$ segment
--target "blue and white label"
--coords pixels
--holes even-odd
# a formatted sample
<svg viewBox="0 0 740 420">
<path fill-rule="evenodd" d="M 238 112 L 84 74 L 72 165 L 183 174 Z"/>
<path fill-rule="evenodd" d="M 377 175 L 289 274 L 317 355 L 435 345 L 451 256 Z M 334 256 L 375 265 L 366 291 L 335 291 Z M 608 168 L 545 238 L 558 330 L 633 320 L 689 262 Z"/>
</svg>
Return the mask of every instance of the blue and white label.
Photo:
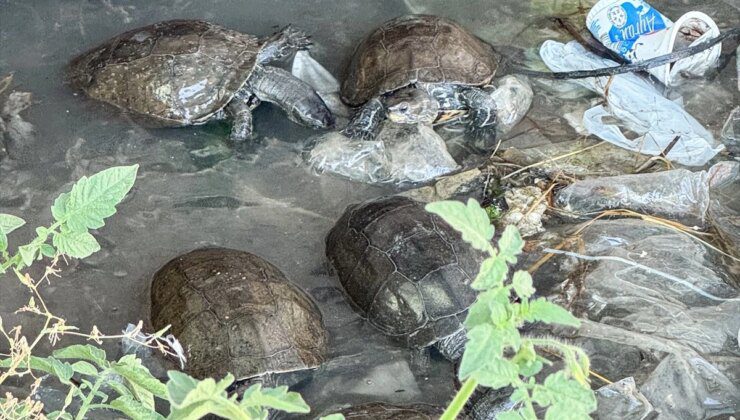
<svg viewBox="0 0 740 420">
<path fill-rule="evenodd" d="M 670 27 L 672 22 L 643 0 L 606 0 L 598 3 L 592 10 L 587 19 L 589 30 L 608 47 L 627 59 L 632 61 L 636 58 L 635 49 L 641 37 L 661 31 Z"/>
</svg>

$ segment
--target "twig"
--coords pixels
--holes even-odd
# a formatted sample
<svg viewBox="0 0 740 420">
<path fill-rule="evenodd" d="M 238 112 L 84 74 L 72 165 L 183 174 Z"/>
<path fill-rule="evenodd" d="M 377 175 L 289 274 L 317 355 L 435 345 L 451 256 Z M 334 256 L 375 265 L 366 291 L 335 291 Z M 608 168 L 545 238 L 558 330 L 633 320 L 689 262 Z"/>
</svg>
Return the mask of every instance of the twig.
<svg viewBox="0 0 740 420">
<path fill-rule="evenodd" d="M 569 157 L 600 146 L 607 143 L 602 141 L 602 142 L 587 147 L 582 149 L 552 158 L 548 159 L 529 165 L 525 166 L 502 177 L 501 180 L 503 180 L 511 177 L 528 169 L 542 165 L 546 163 L 552 162 Z"/>
<path fill-rule="evenodd" d="M 574 252 L 558 250 L 550 248 L 546 248 L 542 251 L 550 253 L 565 255 L 589 261 L 593 261 L 606 260 L 619 262 L 633 266 L 649 273 L 657 275 L 684 286 L 700 295 L 712 300 L 719 301 L 740 301 L 740 298 L 723 298 L 712 295 L 697 287 L 688 281 L 674 276 L 670 274 L 649 267 L 624 258 L 613 256 L 591 256 L 580 254 Z"/>
<path fill-rule="evenodd" d="M 710 40 L 701 43 L 697 45 L 677 50 L 671 53 L 659 56 L 646 60 L 638 61 L 630 64 L 601 68 L 601 69 L 573 71 L 567 72 L 541 72 L 522 69 L 516 69 L 517 73 L 533 77 L 559 80 L 609 76 L 632 72 L 642 71 L 674 62 L 696 54 L 710 48 L 726 39 L 735 38 L 740 36 L 740 28 L 734 28 Z"/>
</svg>

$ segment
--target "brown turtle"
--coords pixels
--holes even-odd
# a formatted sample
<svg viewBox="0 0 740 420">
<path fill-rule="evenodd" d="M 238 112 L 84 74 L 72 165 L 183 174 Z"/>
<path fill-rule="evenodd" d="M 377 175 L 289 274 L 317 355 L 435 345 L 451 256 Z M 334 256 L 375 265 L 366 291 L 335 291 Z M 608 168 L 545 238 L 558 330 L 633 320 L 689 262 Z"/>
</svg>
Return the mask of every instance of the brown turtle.
<svg viewBox="0 0 740 420">
<path fill-rule="evenodd" d="M 354 52 L 341 87 L 342 100 L 352 106 L 361 106 L 342 133 L 352 138 L 373 139 L 377 134 L 380 122 L 387 117 L 397 123 L 441 123 L 455 120 L 463 114 L 467 114 L 468 126 L 471 130 L 495 129 L 495 103 L 483 88 L 490 83 L 498 67 L 499 59 L 492 47 L 469 32 L 457 23 L 446 18 L 427 15 L 408 15 L 391 20 L 383 24 L 364 39 Z"/>
<path fill-rule="evenodd" d="M 289 27 L 269 37 L 262 39 L 200 20 L 170 20 L 131 30 L 115 37 L 73 59 L 68 68 L 68 78 L 72 86 L 83 91 L 91 97 L 129 111 L 155 126 L 179 126 L 196 125 L 229 115 L 234 122 L 230 137 L 233 141 L 242 141 L 252 137 L 252 109 L 262 101 L 272 102 L 284 109 L 291 120 L 315 128 L 325 128 L 333 125 L 334 119 L 324 102 L 310 86 L 280 68 L 268 66 L 269 62 L 290 56 L 296 50 L 309 48 L 310 42 L 304 33 Z"/>
<path fill-rule="evenodd" d="M 350 206 L 328 234 L 326 241 L 326 255 L 336 269 L 341 283 L 350 299 L 371 324 L 386 334 L 413 348 L 423 348 L 433 345 L 448 359 L 455 360 L 461 356 L 465 341 L 464 319 L 471 304 L 475 301 L 476 293 L 471 285 L 484 256 L 464 242 L 456 231 L 440 218 L 426 211 L 422 203 L 401 196 L 390 196 Z"/>
<path fill-rule="evenodd" d="M 240 381 L 265 374 L 290 372 L 318 367 L 326 358 L 328 340 L 321 313 L 313 301 L 300 289 L 288 281 L 280 270 L 260 257 L 243 251 L 220 248 L 209 248 L 196 250 L 171 260 L 154 275 L 151 291 L 152 304 L 151 319 L 154 329 L 161 329 L 171 324 L 171 331 L 182 343 L 188 354 L 187 372 L 198 378 L 219 377 L 232 372 Z"/>
</svg>

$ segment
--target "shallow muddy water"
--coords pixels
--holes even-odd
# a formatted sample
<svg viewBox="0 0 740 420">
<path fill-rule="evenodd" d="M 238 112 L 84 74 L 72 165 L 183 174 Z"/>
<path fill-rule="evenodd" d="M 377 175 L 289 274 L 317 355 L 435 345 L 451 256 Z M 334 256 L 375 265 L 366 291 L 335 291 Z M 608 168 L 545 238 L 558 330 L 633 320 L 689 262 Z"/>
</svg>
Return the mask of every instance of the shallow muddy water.
<svg viewBox="0 0 740 420">
<path fill-rule="evenodd" d="M 349 204 L 396 191 L 393 186 L 371 186 L 311 172 L 301 160 L 301 146 L 314 132 L 289 122 L 278 108 L 265 104 L 255 112 L 255 132 L 261 144 L 254 150 L 236 154 L 227 142 L 228 126 L 222 123 L 179 129 L 147 129 L 139 126 L 119 112 L 76 94 L 63 83 L 63 67 L 73 56 L 121 32 L 161 20 L 196 17 L 251 34 L 266 35 L 289 22 L 309 32 L 314 39 L 313 57 L 338 76 L 354 46 L 365 33 L 392 17 L 412 12 L 450 16 L 492 44 L 514 47 L 534 52 L 544 39 L 569 39 L 546 19 L 550 14 L 582 14 L 591 3 L 574 1 L 516 0 L 453 2 L 438 0 L 368 1 L 170 0 L 161 1 L 67 0 L 0 1 L 0 76 L 14 72 L 12 89 L 33 93 L 35 102 L 23 117 L 37 127 L 36 139 L 13 158 L 0 161 L 0 212 L 21 215 L 29 224 L 11 239 L 12 244 L 30 240 L 33 226 L 49 224 L 51 202 L 75 180 L 111 166 L 137 163 L 141 165 L 134 189 L 115 215 L 95 235 L 104 249 L 86 260 L 70 264 L 44 291 L 52 311 L 84 331 L 96 326 L 106 333 L 115 333 L 140 320 L 149 321 L 149 279 L 160 266 L 181 253 L 207 245 L 237 248 L 258 254 L 278 266 L 290 279 L 304 288 L 318 302 L 331 336 L 330 363 L 299 389 L 317 414 L 347 403 L 374 401 L 439 403 L 448 400 L 453 390 L 453 366 L 434 355 L 426 368 L 417 368 L 411 352 L 396 345 L 365 323 L 346 302 L 324 256 L 324 236 Z M 680 88 L 687 110 L 716 135 L 729 112 L 738 102 L 733 60 L 714 83 Z M 575 132 L 562 117 L 564 101 L 535 83 L 535 101 L 525 126 L 534 122 L 549 124 L 553 141 L 575 138 Z M 701 10 L 715 18 L 721 29 L 740 22 L 740 10 L 734 1 L 662 1 L 650 2 L 667 16 L 677 16 L 689 10 Z M 4 278 L 0 284 L 0 313 L 8 324 L 19 318 L 11 313 L 28 300 L 25 292 Z M 110 352 L 117 352 L 118 343 L 107 343 Z M 586 104 L 589 98 L 582 98 L 567 105 Z"/>
</svg>

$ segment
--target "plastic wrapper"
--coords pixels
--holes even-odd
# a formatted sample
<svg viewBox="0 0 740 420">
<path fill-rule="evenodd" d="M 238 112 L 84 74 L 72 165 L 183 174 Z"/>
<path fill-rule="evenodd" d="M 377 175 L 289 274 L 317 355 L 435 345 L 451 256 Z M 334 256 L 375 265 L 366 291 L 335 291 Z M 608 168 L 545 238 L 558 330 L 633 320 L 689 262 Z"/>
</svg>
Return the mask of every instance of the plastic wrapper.
<svg viewBox="0 0 740 420">
<path fill-rule="evenodd" d="M 719 36 L 719 29 L 713 20 L 705 14 L 697 11 L 690 11 L 679 17 L 675 23 L 643 0 L 600 0 L 590 11 L 586 19 L 587 26 L 596 39 L 623 58 L 631 62 L 648 59 L 673 52 L 677 48 L 689 45 L 693 46 Z M 682 83 L 685 77 L 700 77 L 716 64 L 721 52 L 721 44 L 671 64 L 654 67 L 646 70 L 666 85 L 676 85 Z M 685 34 L 692 34 L 691 38 Z"/>
<path fill-rule="evenodd" d="M 590 217 L 599 212 L 612 209 L 626 209 L 641 213 L 658 216 L 681 222 L 688 225 L 703 225 L 709 204 L 709 187 L 707 171 L 693 172 L 683 169 L 653 173 L 626 175 L 589 179 L 578 181 L 561 190 L 556 197 L 556 206 L 576 215 Z"/>
<path fill-rule="evenodd" d="M 347 119 L 350 114 L 350 109 L 341 101 L 340 94 L 340 85 L 336 78 L 325 68 L 319 63 L 313 59 L 308 51 L 298 51 L 295 55 L 292 66 L 291 73 L 298 78 L 312 86 L 323 100 L 338 120 Z"/>
<path fill-rule="evenodd" d="M 604 96 L 608 84 L 608 96 L 606 105 L 599 105 L 586 111 L 584 115 L 584 125 L 589 132 L 604 140 L 626 149 L 649 155 L 661 155 L 677 137 L 679 138 L 667 153 L 666 158 L 687 166 L 702 166 L 725 147 L 716 142 L 712 135 L 677 103 L 662 96 L 658 90 L 645 79 L 635 74 L 622 74 L 611 77 L 576 79 L 569 83 L 576 83 Z M 550 40 L 543 43 L 540 49 L 540 54 L 543 60 L 552 71 L 590 70 L 614 66 L 618 64 L 589 52 L 582 46 L 576 42 L 565 44 Z M 621 126 L 637 134 L 635 138 L 627 138 L 620 126 L 606 122 L 604 117 L 613 117 L 619 120 Z"/>
<path fill-rule="evenodd" d="M 432 128 L 424 125 L 403 125 L 385 122 L 377 138 L 373 141 L 351 140 L 337 132 L 326 133 L 315 139 L 312 147 L 304 153 L 304 157 L 311 167 L 318 172 L 329 172 L 357 181 L 371 183 L 390 183 L 423 182 L 456 170 L 459 166 L 447 151 L 444 141 Z"/>
<path fill-rule="evenodd" d="M 604 386 L 595 391 L 598 403 L 596 412 L 593 416 L 594 419 L 646 420 L 651 418 L 656 414 L 652 405 L 645 396 L 640 393 L 636 386 L 634 378 L 628 377 L 616 382 Z"/>
<path fill-rule="evenodd" d="M 740 106 L 733 109 L 727 119 L 722 129 L 721 136 L 721 140 L 730 153 L 736 154 L 740 153 Z"/>
<path fill-rule="evenodd" d="M 713 262 L 715 253 L 694 238 L 666 227 L 632 219 L 596 221 L 583 231 L 577 253 L 588 256 L 622 258 L 643 267 L 639 267 L 614 260 L 585 261 L 576 257 L 558 257 L 553 263 L 570 274 L 565 283 L 551 290 L 552 298 L 570 309 L 584 321 L 577 331 L 557 331 L 583 348 L 591 358 L 591 369 L 608 378 L 634 377 L 640 391 L 661 414 L 658 418 L 671 419 L 682 418 L 703 419 L 740 409 L 740 392 L 732 378 L 740 362 L 736 343 L 740 320 L 740 300 L 738 290 L 726 283 L 727 273 Z M 542 272 L 535 275 L 535 286 L 544 292 Z"/>
<path fill-rule="evenodd" d="M 496 106 L 497 128 L 500 133 L 508 133 L 526 115 L 531 105 L 533 97 L 533 92 L 529 84 L 523 77 L 519 77 L 512 75 L 508 75 L 497 81 L 495 90 L 491 93 L 491 97 L 495 100 Z"/>
</svg>

